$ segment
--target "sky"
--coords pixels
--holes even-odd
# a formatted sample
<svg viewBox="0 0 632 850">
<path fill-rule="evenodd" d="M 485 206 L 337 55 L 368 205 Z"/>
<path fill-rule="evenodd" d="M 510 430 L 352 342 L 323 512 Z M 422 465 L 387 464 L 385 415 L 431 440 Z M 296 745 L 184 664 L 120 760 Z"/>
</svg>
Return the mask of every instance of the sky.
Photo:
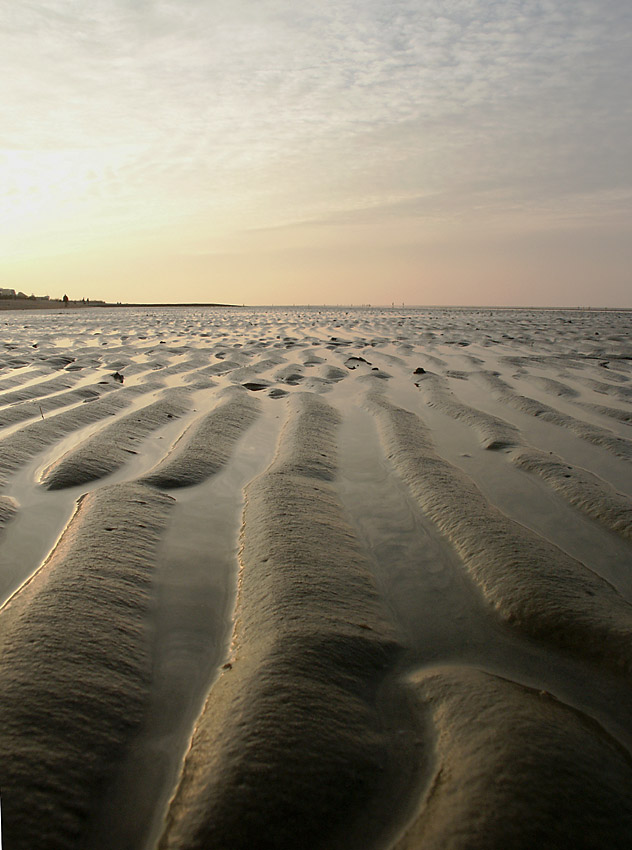
<svg viewBox="0 0 632 850">
<path fill-rule="evenodd" d="M 632 4 L 627 0 L 325 0 L 312 4 L 278 0 L 13 0 L 0 8 L 0 286 L 31 293 L 128 302 L 212 302 L 244 304 L 334 304 L 632 306 Z"/>
</svg>

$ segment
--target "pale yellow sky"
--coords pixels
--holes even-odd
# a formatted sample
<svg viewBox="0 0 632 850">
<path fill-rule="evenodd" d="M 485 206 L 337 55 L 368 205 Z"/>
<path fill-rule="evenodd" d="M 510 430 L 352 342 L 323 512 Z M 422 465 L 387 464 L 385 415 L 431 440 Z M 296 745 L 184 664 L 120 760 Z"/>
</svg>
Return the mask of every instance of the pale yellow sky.
<svg viewBox="0 0 632 850">
<path fill-rule="evenodd" d="M 632 122 L 628 91 L 632 68 L 632 5 L 621 0 L 540 0 L 530 3 L 476 0 L 336 0 L 304 11 L 288 0 L 96 0 L 89 4 L 76 0 L 19 1 L 0 10 L 3 120 L 0 124 L 0 286 L 31 292 L 126 301 L 209 301 L 258 304 L 327 303 L 490 304 L 631 306 L 632 228 L 631 152 Z"/>
</svg>

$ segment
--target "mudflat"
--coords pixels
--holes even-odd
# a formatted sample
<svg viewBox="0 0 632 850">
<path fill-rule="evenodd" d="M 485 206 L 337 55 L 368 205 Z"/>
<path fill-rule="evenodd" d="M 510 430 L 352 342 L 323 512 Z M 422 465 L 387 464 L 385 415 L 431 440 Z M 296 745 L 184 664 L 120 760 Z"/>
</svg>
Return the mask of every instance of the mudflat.
<svg viewBox="0 0 632 850">
<path fill-rule="evenodd" d="M 124 308 L 2 314 L 0 352 L 0 777 L 3 835 L 7 848 L 170 850 L 272 848 L 403 850 L 554 847 L 629 848 L 632 834 L 632 312 L 467 308 Z"/>
</svg>

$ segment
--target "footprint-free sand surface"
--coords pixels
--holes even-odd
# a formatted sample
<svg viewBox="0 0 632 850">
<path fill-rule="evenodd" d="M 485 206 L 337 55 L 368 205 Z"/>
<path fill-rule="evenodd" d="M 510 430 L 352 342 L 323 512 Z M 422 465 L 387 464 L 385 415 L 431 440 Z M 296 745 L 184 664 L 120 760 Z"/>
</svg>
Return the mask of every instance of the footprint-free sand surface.
<svg viewBox="0 0 632 850">
<path fill-rule="evenodd" d="M 2 314 L 0 344 L 0 785 L 4 846 L 13 850 L 280 850 L 490 850 L 494 848 L 630 848 L 632 837 L 632 312 L 578 310 L 274 308 L 109 308 L 75 311 Z"/>
</svg>

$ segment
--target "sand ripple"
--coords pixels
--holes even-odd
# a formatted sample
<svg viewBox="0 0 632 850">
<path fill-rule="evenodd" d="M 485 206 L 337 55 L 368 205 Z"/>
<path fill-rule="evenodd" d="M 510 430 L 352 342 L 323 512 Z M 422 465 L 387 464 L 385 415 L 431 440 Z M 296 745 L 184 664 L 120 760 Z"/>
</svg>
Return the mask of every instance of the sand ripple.
<svg viewBox="0 0 632 850">
<path fill-rule="evenodd" d="M 519 850 L 541 847 L 626 848 L 632 831 L 632 802 L 624 790 L 632 780 L 632 761 L 629 754 L 592 721 L 555 701 L 547 692 L 538 692 L 474 670 L 448 668 L 414 676 L 411 682 L 436 743 L 427 756 L 432 765 L 419 792 L 423 802 L 417 817 L 397 846 L 397 850 L 451 850 L 455 848 L 515 848 Z"/>
<path fill-rule="evenodd" d="M 247 489 L 236 626 L 230 662 L 210 694 L 195 733 L 161 847 L 206 846 L 258 847 L 321 846 L 325 837 L 331 847 L 344 847 L 344 830 L 350 816 L 357 816 L 376 794 L 388 756 L 388 741 L 374 707 L 379 682 L 398 653 L 397 641 L 383 611 L 365 557 L 344 517 L 330 482 L 335 473 L 335 427 L 339 417 L 331 407 L 311 396 L 296 396 L 275 462 Z"/>
<path fill-rule="evenodd" d="M 145 487 L 122 485 L 86 497 L 52 555 L 27 585 L 12 597 L 0 612 L 0 678 L 3 696 L 0 705 L 3 804 L 10 817 L 4 819 L 4 840 L 14 848 L 83 847 L 91 816 L 98 803 L 100 788 L 112 773 L 140 722 L 149 687 L 151 662 L 145 622 L 150 601 L 151 569 L 159 536 L 172 500 Z"/>
</svg>

